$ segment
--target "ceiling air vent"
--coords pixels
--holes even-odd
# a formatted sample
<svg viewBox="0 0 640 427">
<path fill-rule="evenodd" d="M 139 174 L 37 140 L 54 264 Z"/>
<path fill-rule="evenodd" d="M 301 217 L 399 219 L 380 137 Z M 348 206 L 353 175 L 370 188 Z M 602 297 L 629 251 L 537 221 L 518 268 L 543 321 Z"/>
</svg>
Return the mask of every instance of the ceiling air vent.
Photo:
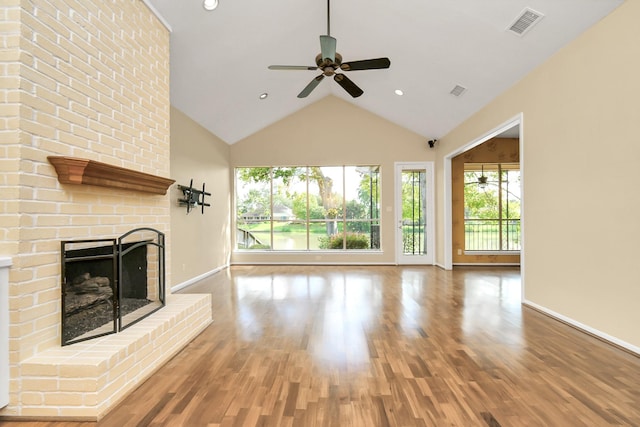
<svg viewBox="0 0 640 427">
<path fill-rule="evenodd" d="M 462 95 L 466 90 L 466 88 L 462 86 L 458 85 L 456 85 L 450 92 L 451 95 L 458 97 Z"/>
<path fill-rule="evenodd" d="M 525 34 L 536 24 L 545 16 L 541 13 L 529 8 L 525 8 L 518 16 L 508 28 L 508 32 L 509 31 L 519 36 L 523 36 Z"/>
</svg>

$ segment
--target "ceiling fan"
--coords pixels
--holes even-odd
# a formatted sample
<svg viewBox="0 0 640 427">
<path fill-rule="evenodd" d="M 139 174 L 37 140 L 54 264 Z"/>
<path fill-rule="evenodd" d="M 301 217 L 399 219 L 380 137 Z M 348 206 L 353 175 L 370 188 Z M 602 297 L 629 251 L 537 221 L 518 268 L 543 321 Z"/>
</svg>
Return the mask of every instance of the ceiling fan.
<svg viewBox="0 0 640 427">
<path fill-rule="evenodd" d="M 327 35 L 320 35 L 320 41 L 321 53 L 315 57 L 316 66 L 304 66 L 272 65 L 267 68 L 274 70 L 321 70 L 323 73 L 316 77 L 298 94 L 298 98 L 305 98 L 311 93 L 326 76 L 333 76 L 333 79 L 354 98 L 361 96 L 365 92 L 345 75 L 341 73 L 337 73 L 338 70 L 347 71 L 351 71 L 377 69 L 385 69 L 390 67 L 390 59 L 385 57 L 380 58 L 347 62 L 342 63 L 342 56 L 336 52 L 336 39 L 330 36 L 330 0 L 327 0 Z"/>
</svg>

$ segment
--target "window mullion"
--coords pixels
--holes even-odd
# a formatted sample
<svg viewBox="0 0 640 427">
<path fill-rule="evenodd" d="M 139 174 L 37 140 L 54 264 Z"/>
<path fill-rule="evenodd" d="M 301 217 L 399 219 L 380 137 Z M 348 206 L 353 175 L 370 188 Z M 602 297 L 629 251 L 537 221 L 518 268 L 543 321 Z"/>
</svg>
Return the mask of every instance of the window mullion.
<svg viewBox="0 0 640 427">
<path fill-rule="evenodd" d="M 274 227 L 273 216 L 274 218 L 273 211 L 274 213 L 273 204 L 273 199 L 274 201 L 273 192 L 274 188 L 273 183 L 273 176 L 274 168 L 270 167 L 269 175 L 270 187 L 270 203 L 269 201 L 270 208 L 269 215 L 270 231 L 271 247 L 273 250 L 274 244 Z"/>
<path fill-rule="evenodd" d="M 342 213 L 343 233 L 342 231 L 343 237 L 343 250 L 346 249 L 347 241 L 347 237 L 346 214 L 346 178 L 345 167 L 343 164 L 342 169 Z"/>
<path fill-rule="evenodd" d="M 310 210 L 309 189 L 309 168 L 308 166 L 305 168 L 306 198 L 306 249 L 310 251 L 310 218 L 311 214 Z"/>
</svg>

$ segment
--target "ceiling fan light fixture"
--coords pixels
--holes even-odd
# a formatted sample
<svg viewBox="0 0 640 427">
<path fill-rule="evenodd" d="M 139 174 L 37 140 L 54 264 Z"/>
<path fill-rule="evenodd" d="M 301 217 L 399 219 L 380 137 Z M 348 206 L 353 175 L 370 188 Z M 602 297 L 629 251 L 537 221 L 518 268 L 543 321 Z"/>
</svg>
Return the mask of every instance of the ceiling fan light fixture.
<svg viewBox="0 0 640 427">
<path fill-rule="evenodd" d="M 219 3 L 218 0 L 204 0 L 203 5 L 204 9 L 208 11 L 211 11 L 217 8 Z"/>
<path fill-rule="evenodd" d="M 483 190 L 487 187 L 488 183 L 488 177 L 484 175 L 484 168 L 482 164 L 481 166 L 481 175 L 478 179 L 478 187 L 482 190 Z"/>
</svg>

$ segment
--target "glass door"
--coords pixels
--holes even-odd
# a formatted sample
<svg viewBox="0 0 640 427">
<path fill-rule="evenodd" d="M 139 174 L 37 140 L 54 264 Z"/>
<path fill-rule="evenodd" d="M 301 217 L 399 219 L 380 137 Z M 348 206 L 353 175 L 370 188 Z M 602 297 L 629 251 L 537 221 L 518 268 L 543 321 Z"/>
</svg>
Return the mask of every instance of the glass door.
<svg viewBox="0 0 640 427">
<path fill-rule="evenodd" d="M 395 164 L 396 188 L 396 264 L 434 264 L 434 252 L 433 175 L 433 163 L 429 162 L 421 163 L 399 163 Z"/>
</svg>

